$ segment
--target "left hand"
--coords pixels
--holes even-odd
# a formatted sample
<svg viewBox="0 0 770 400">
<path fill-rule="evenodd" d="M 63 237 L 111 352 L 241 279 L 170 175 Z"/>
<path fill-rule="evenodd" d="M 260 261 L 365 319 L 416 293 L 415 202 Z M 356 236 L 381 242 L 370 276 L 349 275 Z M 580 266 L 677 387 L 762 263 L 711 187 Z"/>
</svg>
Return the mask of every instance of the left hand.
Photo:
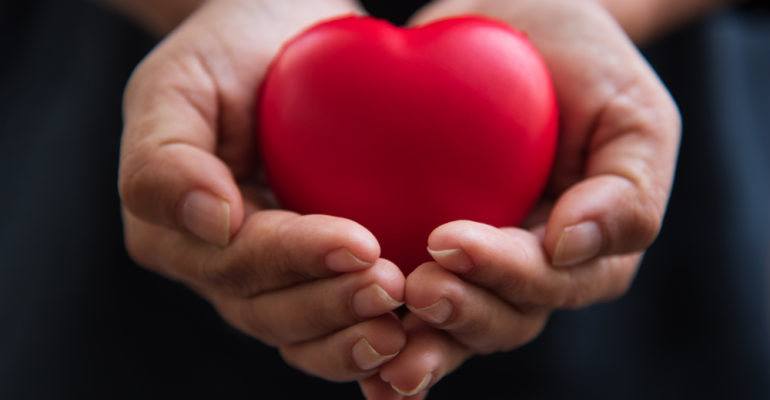
<svg viewBox="0 0 770 400">
<path fill-rule="evenodd" d="M 139 264 L 163 276 L 181 282 L 207 300 L 230 325 L 261 342 L 278 349 L 285 362 L 307 373 L 333 381 L 355 381 L 371 376 L 406 343 L 403 328 L 392 312 L 403 300 L 404 276 L 394 264 L 379 259 L 380 245 L 369 231 L 352 221 L 329 216 L 305 215 L 270 209 L 257 175 L 254 109 L 258 87 L 276 53 L 289 38 L 319 21 L 360 11 L 353 0 L 209 0 L 156 47 L 136 69 L 127 86 L 124 101 L 124 131 L 122 139 L 119 181 L 127 252 Z"/>
<path fill-rule="evenodd" d="M 561 126 L 557 159 L 546 194 L 523 228 L 498 228 L 467 221 L 455 221 L 437 228 L 427 241 L 435 262 L 423 264 L 406 278 L 405 301 L 410 310 L 402 322 L 407 333 L 407 344 L 397 357 L 382 367 L 380 374 L 360 382 L 363 392 L 371 399 L 424 398 L 428 389 L 472 355 L 515 349 L 536 337 L 542 330 L 552 309 L 577 308 L 622 296 L 630 286 L 644 251 L 658 234 L 672 185 L 680 134 L 680 121 L 677 109 L 662 83 L 609 13 L 592 1 L 558 0 L 519 0 L 506 2 L 491 0 L 441 0 L 422 9 L 411 22 L 421 24 L 449 16 L 464 14 L 486 15 L 506 22 L 526 33 L 544 58 L 552 74 L 560 106 Z"/>
</svg>

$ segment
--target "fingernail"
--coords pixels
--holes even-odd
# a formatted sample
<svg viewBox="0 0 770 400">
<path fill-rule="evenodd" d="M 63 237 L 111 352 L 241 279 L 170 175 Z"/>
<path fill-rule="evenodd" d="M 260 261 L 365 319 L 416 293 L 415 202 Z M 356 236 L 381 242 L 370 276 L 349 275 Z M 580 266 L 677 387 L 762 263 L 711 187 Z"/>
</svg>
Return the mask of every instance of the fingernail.
<svg viewBox="0 0 770 400">
<path fill-rule="evenodd" d="M 361 338 L 353 347 L 352 352 L 352 357 L 355 363 L 361 370 L 366 371 L 374 369 L 382 365 L 396 356 L 398 353 L 387 355 L 382 355 L 373 348 L 365 338 Z"/>
<path fill-rule="evenodd" d="M 346 248 L 340 248 L 330 252 L 326 255 L 325 262 L 329 269 L 336 272 L 348 272 L 360 270 L 366 268 L 371 267 L 373 263 L 364 261 L 358 258 L 354 255 Z"/>
<path fill-rule="evenodd" d="M 567 227 L 562 234 L 557 243 L 553 259 L 553 264 L 559 267 L 572 266 L 589 260 L 599 254 L 603 243 L 601 230 L 596 222 L 585 222 L 573 226 Z"/>
<path fill-rule="evenodd" d="M 185 228 L 198 237 L 213 244 L 223 247 L 229 243 L 230 235 L 230 206 L 228 202 L 207 192 L 198 190 L 190 192 L 184 200 L 182 204 L 181 215 L 181 221 Z"/>
<path fill-rule="evenodd" d="M 430 323 L 440 325 L 446 323 L 450 318 L 454 311 L 453 307 L 450 301 L 445 298 L 442 298 L 432 304 L 423 308 L 409 308 L 410 310 L 423 320 Z"/>
<path fill-rule="evenodd" d="M 432 379 L 432 373 L 428 373 L 416 387 L 412 389 L 408 390 L 404 390 L 399 388 L 392 384 L 391 385 L 394 390 L 403 396 L 413 396 L 421 392 L 427 388 L 430 383 Z"/>
<path fill-rule="evenodd" d="M 444 267 L 458 273 L 466 273 L 470 271 L 474 268 L 474 264 L 468 255 L 460 248 L 445 250 L 434 250 L 428 247 L 428 251 L 434 259 L 437 262 Z"/>
<path fill-rule="evenodd" d="M 381 315 L 400 307 L 403 303 L 396 301 L 379 285 L 375 284 L 371 284 L 356 292 L 352 297 L 352 307 L 354 312 L 359 316 L 363 318 L 369 318 Z"/>
</svg>

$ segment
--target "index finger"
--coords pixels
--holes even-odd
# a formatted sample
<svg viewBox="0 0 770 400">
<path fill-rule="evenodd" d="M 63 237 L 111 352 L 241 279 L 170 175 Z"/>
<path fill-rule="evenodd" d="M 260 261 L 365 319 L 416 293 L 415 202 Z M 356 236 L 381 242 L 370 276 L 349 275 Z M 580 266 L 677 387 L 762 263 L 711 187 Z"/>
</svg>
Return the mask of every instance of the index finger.
<svg viewBox="0 0 770 400">
<path fill-rule="evenodd" d="M 617 298 L 628 289 L 634 277 L 640 256 L 636 254 L 625 256 L 602 257 L 574 268 L 553 268 L 539 238 L 530 232 L 514 228 L 499 229 L 491 226 L 467 221 L 456 221 L 441 226 L 431 233 L 429 244 L 434 259 L 443 267 L 457 274 L 463 279 L 490 291 L 521 310 L 536 310 L 540 307 L 553 308 L 578 308 L 597 302 Z"/>
<path fill-rule="evenodd" d="M 141 264 L 173 279 L 181 281 L 205 294 L 210 291 L 231 296 L 246 298 L 265 292 L 283 288 L 309 281 L 333 276 L 346 272 L 360 271 L 371 267 L 379 257 L 380 247 L 373 235 L 362 226 L 346 219 L 319 215 L 300 216 L 294 213 L 276 210 L 253 213 L 247 219 L 241 231 L 226 249 L 204 243 L 182 232 L 148 223 L 126 213 L 127 244 L 130 254 Z"/>
</svg>

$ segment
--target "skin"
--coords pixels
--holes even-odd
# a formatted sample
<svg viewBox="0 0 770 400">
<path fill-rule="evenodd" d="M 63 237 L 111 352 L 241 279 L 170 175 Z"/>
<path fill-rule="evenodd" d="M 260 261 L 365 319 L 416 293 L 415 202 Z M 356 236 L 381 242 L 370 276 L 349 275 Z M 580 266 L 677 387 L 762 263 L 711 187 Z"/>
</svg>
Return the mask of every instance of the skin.
<svg viewBox="0 0 770 400">
<path fill-rule="evenodd" d="M 405 298 L 412 315 L 406 316 L 407 344 L 400 354 L 381 369 L 380 379 L 370 378 L 361 383 L 369 398 L 400 398 L 405 394 L 422 393 L 472 355 L 514 349 L 538 336 L 553 309 L 579 308 L 622 296 L 631 284 L 643 252 L 652 242 L 659 231 L 671 186 L 680 137 L 679 112 L 663 85 L 610 14 L 597 4 L 563 0 L 475 1 L 445 0 L 431 5 L 416 15 L 411 23 L 422 24 L 448 16 L 468 13 L 494 16 L 525 32 L 547 62 L 555 85 L 561 112 L 561 133 L 556 162 L 546 197 L 529 222 L 529 229 L 511 227 L 500 229 L 468 221 L 456 221 L 437 228 L 427 240 L 436 261 L 422 265 L 407 277 Z M 572 234 L 588 230 L 598 240 L 591 246 L 581 246 L 583 238 Z M 385 397 L 386 381 L 394 392 Z"/>
<path fill-rule="evenodd" d="M 437 228 L 427 240 L 436 262 L 426 263 L 405 278 L 393 263 L 380 259 L 377 240 L 356 222 L 328 216 L 304 216 L 269 208 L 269 194 L 259 182 L 254 134 L 254 91 L 282 43 L 308 25 L 338 15 L 362 11 L 349 0 L 255 0 L 179 1 L 177 12 L 151 13 L 156 1 L 104 0 L 131 14 L 160 36 L 176 27 L 139 66 L 127 86 L 124 102 L 124 126 L 119 181 L 128 251 L 138 263 L 171 279 L 181 281 L 207 299 L 231 325 L 278 349 L 288 363 L 308 373 L 335 381 L 358 381 L 368 399 L 424 398 L 429 388 L 471 356 L 515 349 L 539 335 L 553 309 L 578 308 L 622 296 L 631 284 L 642 254 L 658 234 L 671 187 L 680 135 L 680 120 L 675 104 L 623 29 L 641 42 L 667 26 L 650 17 L 635 21 L 630 17 L 661 9 L 662 0 L 645 2 L 553 0 L 439 0 L 415 14 L 410 24 L 418 25 L 449 16 L 472 13 L 493 16 L 525 32 L 547 61 L 559 98 L 562 128 L 556 164 L 546 196 L 523 228 L 496 228 L 468 221 L 456 221 Z M 715 2 L 681 1 L 675 22 L 704 11 Z M 391 312 L 404 302 L 410 311 L 398 318 Z"/>
<path fill-rule="evenodd" d="M 138 263 L 171 279 L 181 281 L 207 299 L 230 324 L 259 340 L 279 349 L 286 362 L 306 372 L 332 381 L 355 381 L 377 373 L 377 367 L 399 352 L 406 340 L 401 323 L 391 312 L 402 304 L 405 280 L 397 266 L 379 258 L 379 245 L 371 233 L 352 221 L 326 216 L 302 216 L 286 211 L 263 209 L 265 204 L 253 166 L 257 165 L 253 114 L 256 88 L 281 44 L 305 27 L 326 17 L 359 11 L 354 3 L 343 0 L 299 0 L 287 1 L 221 0 L 205 4 L 164 40 L 138 67 L 127 85 L 124 102 L 124 125 L 119 178 L 128 251 Z"/>
<path fill-rule="evenodd" d="M 113 8 L 131 19 L 150 33 L 160 37 L 165 35 L 178 25 L 188 16 L 194 12 L 205 0 L 166 0 L 162 1 L 144 0 L 93 0 Z"/>
<path fill-rule="evenodd" d="M 606 8 L 623 27 L 628 35 L 637 43 L 645 43 L 687 22 L 705 14 L 714 9 L 725 4 L 740 3 L 740 0 L 680 0 L 676 1 L 662 0 L 639 0 L 635 1 L 619 0 L 594 0 Z"/>
</svg>

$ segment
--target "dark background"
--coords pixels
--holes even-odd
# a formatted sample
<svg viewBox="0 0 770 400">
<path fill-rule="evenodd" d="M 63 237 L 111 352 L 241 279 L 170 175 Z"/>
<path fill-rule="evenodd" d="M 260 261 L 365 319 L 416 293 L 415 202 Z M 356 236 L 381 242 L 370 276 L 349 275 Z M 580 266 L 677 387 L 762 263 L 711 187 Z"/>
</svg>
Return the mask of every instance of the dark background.
<svg viewBox="0 0 770 400">
<path fill-rule="evenodd" d="M 116 184 L 122 89 L 133 67 L 155 43 L 120 17 L 78 0 L 0 1 L 0 240 L 0 399 L 163 398 L 360 398 L 356 384 L 333 384 L 301 374 L 284 365 L 276 352 L 230 329 L 207 304 L 182 287 L 143 270 L 131 262 L 124 252 Z M 431 399 L 665 398 L 770 398 L 770 93 L 770 15 L 761 7 L 725 11 L 685 28 L 644 50 L 680 105 L 685 126 L 678 174 L 663 233 L 650 251 L 630 293 L 621 300 L 583 310 L 557 313 L 541 337 L 518 351 L 473 359 L 435 387 Z M 420 2 L 367 2 L 372 13 L 401 23 Z"/>
</svg>

